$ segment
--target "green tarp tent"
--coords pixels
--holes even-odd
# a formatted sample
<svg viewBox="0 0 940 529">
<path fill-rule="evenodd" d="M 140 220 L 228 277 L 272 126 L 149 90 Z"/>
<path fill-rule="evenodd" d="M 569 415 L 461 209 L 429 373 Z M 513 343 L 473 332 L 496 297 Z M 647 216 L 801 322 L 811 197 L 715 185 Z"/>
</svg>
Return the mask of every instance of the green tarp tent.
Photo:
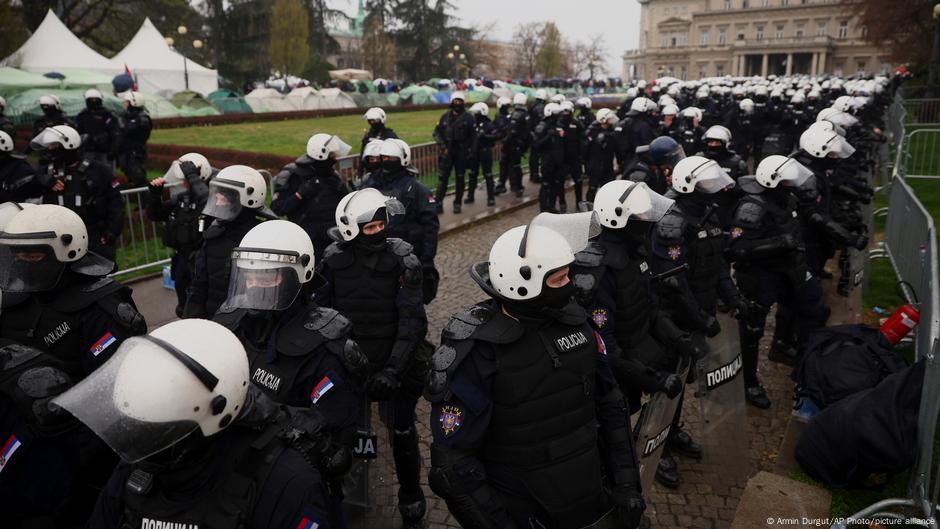
<svg viewBox="0 0 940 529">
<path fill-rule="evenodd" d="M 85 89 L 92 88 L 96 88 L 104 93 L 113 91 L 111 83 L 113 76 L 103 74 L 87 70 L 77 69 L 61 69 L 56 71 L 66 77 L 61 82 L 63 88 L 80 88 Z"/>
<path fill-rule="evenodd" d="M 438 91 L 431 86 L 411 85 L 404 88 L 399 92 L 399 95 L 403 104 L 412 104 L 416 105 L 431 104 L 437 102 L 433 99 L 433 95 Z"/>
<path fill-rule="evenodd" d="M 227 90 L 217 90 L 209 94 L 207 98 L 218 110 L 224 114 L 237 113 L 253 113 L 252 108 L 245 102 L 244 98 L 233 91 Z"/>
<path fill-rule="evenodd" d="M 60 86 L 60 81 L 55 79 L 51 79 L 39 74 L 8 67 L 0 67 L 0 95 L 8 99 L 15 94 L 34 88 L 56 88 Z"/>
<path fill-rule="evenodd" d="M 7 106 L 5 114 L 15 123 L 31 123 L 42 114 L 38 100 L 41 95 L 54 95 L 59 98 L 65 115 L 74 116 L 85 108 L 84 89 L 29 89 L 7 99 Z M 115 114 L 119 114 L 123 112 L 122 102 L 116 97 L 108 93 L 104 93 L 104 106 Z"/>
<path fill-rule="evenodd" d="M 192 91 L 183 91 L 174 94 L 170 101 L 175 106 L 179 109 L 180 116 L 185 117 L 219 115 L 220 111 L 213 106 L 211 102 L 206 99 L 199 93 Z"/>
</svg>

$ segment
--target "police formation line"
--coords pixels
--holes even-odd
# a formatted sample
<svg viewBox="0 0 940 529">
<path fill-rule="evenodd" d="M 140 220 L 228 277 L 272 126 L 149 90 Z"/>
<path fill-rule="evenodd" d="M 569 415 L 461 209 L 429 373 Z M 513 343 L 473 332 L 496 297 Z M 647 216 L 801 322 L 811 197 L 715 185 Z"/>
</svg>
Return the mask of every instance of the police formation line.
<svg viewBox="0 0 940 529">
<path fill-rule="evenodd" d="M 433 132 L 441 148 L 441 181 L 435 196 L 417 180 L 409 146 L 394 136 L 381 109 L 369 109 L 356 190 L 338 176 L 335 160 L 351 148 L 334 134 L 314 134 L 304 154 L 274 177 L 272 197 L 260 172 L 238 164 L 217 171 L 198 153 L 185 154 L 149 186 L 148 216 L 164 223 L 181 319 L 148 332 L 128 288 L 107 277 L 115 265 L 103 247 L 121 225 L 84 192 L 113 186 L 107 162 L 82 155 L 103 145 L 64 123 L 39 129 L 30 145 L 43 159 L 35 172 L 0 131 L 0 166 L 4 202 L 0 209 L 0 506 L 6 527 L 178 528 L 345 528 L 344 499 L 349 469 L 377 443 L 364 436 L 366 409 L 377 401 L 389 436 L 397 483 L 398 510 L 405 528 L 426 526 L 422 476 L 465 528 L 525 528 L 638 527 L 651 486 L 680 487 L 682 458 L 708 459 L 734 476 L 747 449 L 745 402 L 764 410 L 772 405 L 758 378 L 758 347 L 770 309 L 777 306 L 770 361 L 793 363 L 808 332 L 825 325 L 829 312 L 820 293 L 827 260 L 839 252 L 843 290 L 852 287 L 852 252 L 868 245 L 859 209 L 872 193 L 863 176 L 871 163 L 881 118 L 896 81 L 885 79 L 770 78 L 636 86 L 619 113 L 603 108 L 593 117 L 589 100 L 549 102 L 539 92 L 531 109 L 523 97 L 498 100 L 495 121 L 480 103 L 465 113 L 459 92 Z M 426 306 L 437 294 L 439 279 L 435 263 L 439 211 L 452 169 L 458 173 L 454 209 L 475 199 L 476 176 L 483 171 L 488 202 L 503 191 L 523 192 L 521 158 L 528 148 L 542 213 L 497 237 L 486 260 L 469 267 L 484 300 L 452 315 L 436 347 L 429 342 Z M 682 400 L 688 384 L 696 384 L 705 426 L 698 441 L 684 428 Z M 417 420 L 431 427 L 430 468 L 423 471 Z M 565 213 L 565 180 L 573 179 L 579 213 Z M 502 141 L 499 182 L 491 174 L 492 147 Z M 421 395 L 431 403 L 430 417 L 415 416 Z M 581 197 L 581 174 L 588 174 L 588 193 Z M 462 181 L 466 165 L 472 167 L 469 190 Z"/>
</svg>

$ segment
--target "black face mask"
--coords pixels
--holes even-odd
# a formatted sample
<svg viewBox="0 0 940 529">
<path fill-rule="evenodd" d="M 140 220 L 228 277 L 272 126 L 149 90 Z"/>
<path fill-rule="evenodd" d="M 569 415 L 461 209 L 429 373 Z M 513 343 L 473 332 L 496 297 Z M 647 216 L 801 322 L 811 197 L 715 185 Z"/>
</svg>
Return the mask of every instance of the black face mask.
<svg viewBox="0 0 940 529">
<path fill-rule="evenodd" d="M 356 246 L 366 251 L 373 252 L 382 249 L 387 239 L 387 234 L 385 229 L 373 234 L 366 234 L 360 231 L 354 240 Z"/>
<path fill-rule="evenodd" d="M 329 158 L 325 160 L 314 160 L 311 164 L 315 171 L 320 172 L 328 172 L 332 170 L 335 164 L 335 160 Z"/>
<path fill-rule="evenodd" d="M 372 172 L 378 170 L 382 165 L 382 161 L 376 162 L 370 161 L 367 159 L 362 160 L 362 165 L 366 172 Z"/>
<path fill-rule="evenodd" d="M 373 124 L 370 124 L 370 131 L 373 133 L 377 133 L 381 131 L 384 127 L 385 126 L 381 123 L 377 123 Z"/>
<path fill-rule="evenodd" d="M 551 309 L 560 309 L 566 306 L 570 301 L 574 293 L 575 289 L 574 283 L 569 280 L 568 283 L 563 286 L 555 288 L 544 286 L 542 292 L 538 298 L 542 305 Z"/>
<path fill-rule="evenodd" d="M 451 103 L 451 108 L 454 113 L 460 114 L 464 112 L 465 108 L 465 107 L 464 103 Z"/>
<path fill-rule="evenodd" d="M 102 100 L 95 98 L 90 99 L 86 100 L 86 105 L 88 109 L 93 110 L 98 110 L 102 108 L 103 104 Z"/>
<path fill-rule="evenodd" d="M 388 173 L 391 174 L 397 173 L 402 167 L 400 160 L 383 160 L 381 163 L 381 168 Z"/>
<path fill-rule="evenodd" d="M 42 105 L 41 108 L 44 115 L 48 117 L 52 117 L 57 116 L 59 112 L 58 109 L 53 106 L 47 105 Z"/>
<path fill-rule="evenodd" d="M 509 113 L 509 107 L 507 106 L 505 106 L 499 109 L 499 113 L 502 115 L 508 115 Z"/>
<path fill-rule="evenodd" d="M 704 150 L 707 158 L 719 158 L 724 157 L 727 152 L 725 146 L 715 146 L 717 147 L 710 146 L 706 146 Z"/>
</svg>

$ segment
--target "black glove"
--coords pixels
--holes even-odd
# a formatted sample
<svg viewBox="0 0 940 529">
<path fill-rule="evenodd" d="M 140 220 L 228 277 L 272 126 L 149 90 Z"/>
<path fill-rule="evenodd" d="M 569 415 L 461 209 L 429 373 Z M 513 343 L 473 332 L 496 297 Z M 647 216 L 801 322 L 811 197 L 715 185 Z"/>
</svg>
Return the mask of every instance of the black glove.
<svg viewBox="0 0 940 529">
<path fill-rule="evenodd" d="M 786 248 L 791 249 L 796 248 L 797 244 L 796 238 L 790 233 L 787 233 L 780 236 L 780 239 L 782 243 Z"/>
<path fill-rule="evenodd" d="M 306 199 L 311 198 L 317 194 L 318 183 L 312 178 L 307 178 L 299 187 L 297 192 L 302 198 Z"/>
<path fill-rule="evenodd" d="M 611 500 L 616 510 L 617 518 L 621 522 L 624 529 L 635 529 L 638 527 L 646 507 L 644 500 L 636 485 L 617 485 L 611 492 Z"/>
<path fill-rule="evenodd" d="M 180 162 L 180 168 L 186 180 L 191 182 L 194 179 L 200 178 L 200 172 L 193 162 L 187 160 Z"/>
<path fill-rule="evenodd" d="M 685 334 L 676 340 L 676 344 L 682 354 L 690 357 L 692 363 L 699 361 L 707 355 L 708 350 L 702 348 L 697 345 L 691 334 Z"/>
<path fill-rule="evenodd" d="M 721 331 L 721 327 L 719 323 L 716 318 L 712 316 L 708 316 L 706 320 L 705 327 L 704 331 L 707 337 L 711 338 L 717 336 Z"/>
<path fill-rule="evenodd" d="M 868 245 L 869 239 L 866 235 L 859 235 L 851 246 L 860 251 L 865 249 Z"/>
<path fill-rule="evenodd" d="M 750 313 L 751 306 L 745 299 L 739 296 L 736 296 L 727 304 L 732 310 L 734 317 L 741 320 L 747 319 Z"/>
<path fill-rule="evenodd" d="M 683 381 L 678 375 L 670 373 L 660 373 L 659 375 L 658 390 L 666 394 L 671 400 L 681 393 L 683 386 Z"/>
<path fill-rule="evenodd" d="M 372 375 L 367 384 L 367 388 L 371 399 L 377 401 L 381 401 L 390 399 L 393 393 L 397 390 L 400 385 L 397 374 L 392 368 L 387 367 Z"/>
</svg>

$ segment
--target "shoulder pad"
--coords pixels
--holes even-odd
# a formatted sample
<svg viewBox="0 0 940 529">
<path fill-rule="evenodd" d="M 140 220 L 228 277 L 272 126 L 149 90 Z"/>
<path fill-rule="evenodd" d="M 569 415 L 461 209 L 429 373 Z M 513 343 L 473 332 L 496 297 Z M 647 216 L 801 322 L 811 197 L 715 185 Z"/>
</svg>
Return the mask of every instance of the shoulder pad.
<svg viewBox="0 0 940 529">
<path fill-rule="evenodd" d="M 8 153 L 8 157 L 19 160 L 27 160 L 27 156 L 24 154 L 17 152 L 11 152 L 13 153 Z"/>
<path fill-rule="evenodd" d="M 351 322 L 337 311 L 333 309 L 324 307 L 318 307 L 308 312 L 306 321 L 303 326 L 306 330 L 318 332 L 329 340 L 344 338 L 348 335 L 352 327 Z"/>
<path fill-rule="evenodd" d="M 296 167 L 296 165 L 308 165 L 312 164 L 314 160 L 311 158 L 306 154 L 304 154 L 296 159 L 293 165 Z"/>
<path fill-rule="evenodd" d="M 596 241 L 590 241 L 585 249 L 575 254 L 575 264 L 582 267 L 599 267 L 603 262 L 606 251 L 605 247 Z"/>
<path fill-rule="evenodd" d="M 361 350 L 357 343 L 353 340 L 348 338 L 331 340 L 325 344 L 327 350 L 339 357 L 343 365 L 349 373 L 358 378 L 364 378 L 368 373 L 368 368 L 369 364 L 368 357 Z"/>
<path fill-rule="evenodd" d="M 442 338 L 455 341 L 466 340 L 476 340 L 502 344 L 511 343 L 519 339 L 525 331 L 515 321 L 503 315 L 497 307 L 493 307 L 483 304 L 478 304 L 455 314 L 442 331 Z"/>
<path fill-rule="evenodd" d="M 402 257 L 406 257 L 409 255 L 413 254 L 413 246 L 409 243 L 399 238 L 389 237 L 387 240 L 389 247 L 395 255 Z"/>
<path fill-rule="evenodd" d="M 491 308 L 480 305 L 475 305 L 454 314 L 451 319 L 445 326 L 442 332 L 442 338 L 452 340 L 463 340 L 472 336 L 478 327 L 488 322 L 491 318 Z"/>
<path fill-rule="evenodd" d="M 412 165 L 410 165 L 405 168 L 405 170 L 411 177 L 417 178 L 420 174 L 420 173 L 416 167 Z"/>
<path fill-rule="evenodd" d="M 341 246 L 339 242 L 333 242 L 324 250 L 323 261 L 325 262 L 332 268 L 338 269 L 347 267 L 353 263 L 355 257 L 350 253 L 345 251 Z"/>
<path fill-rule="evenodd" d="M 91 166 L 91 162 L 88 160 L 83 160 L 76 169 L 77 172 L 82 174 L 86 172 Z"/>
<path fill-rule="evenodd" d="M 673 209 L 668 212 L 657 224 L 656 230 L 657 236 L 665 242 L 678 242 L 683 239 L 686 226 L 686 219 L 680 214 Z"/>
<path fill-rule="evenodd" d="M 441 402 L 449 396 L 449 379 L 458 367 L 473 349 L 473 341 L 459 341 L 454 343 L 443 343 L 436 348 L 431 358 L 431 368 L 429 373 L 425 390 L 425 398 L 432 403 Z"/>
<path fill-rule="evenodd" d="M 89 306 L 104 297 L 119 291 L 127 287 L 110 278 L 107 277 L 73 286 L 67 289 L 50 304 L 58 310 L 65 312 L 72 312 L 80 310 Z"/>
<path fill-rule="evenodd" d="M 756 200 L 748 200 L 742 201 L 735 212 L 734 219 L 737 222 L 746 225 L 754 226 L 759 224 L 765 212 L 763 205 Z"/>
<path fill-rule="evenodd" d="M 29 361 L 40 356 L 43 352 L 32 347 L 16 343 L 11 343 L 0 348 L 0 372 L 8 371 L 12 371 Z"/>
</svg>

